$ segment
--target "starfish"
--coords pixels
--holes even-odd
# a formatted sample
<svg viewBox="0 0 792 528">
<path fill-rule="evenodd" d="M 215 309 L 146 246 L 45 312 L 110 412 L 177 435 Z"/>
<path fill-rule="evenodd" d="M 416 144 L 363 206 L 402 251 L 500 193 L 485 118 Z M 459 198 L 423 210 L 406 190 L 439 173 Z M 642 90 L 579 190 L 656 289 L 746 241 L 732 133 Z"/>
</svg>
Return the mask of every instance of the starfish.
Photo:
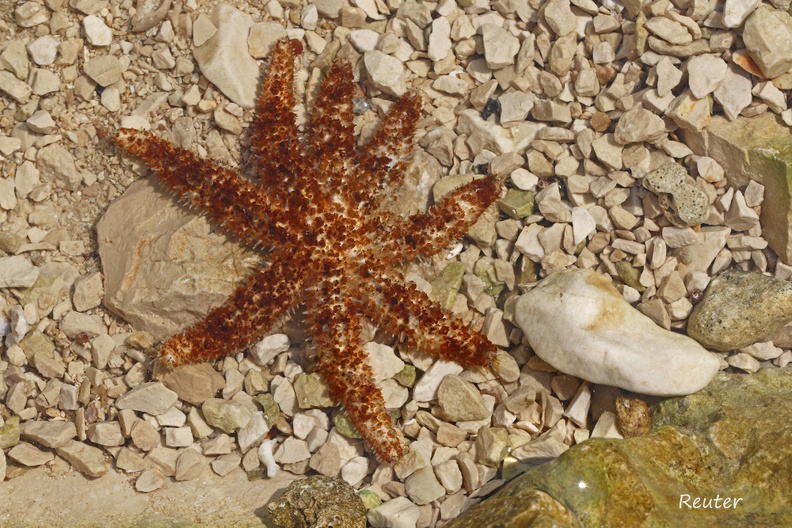
<svg viewBox="0 0 792 528">
<path fill-rule="evenodd" d="M 353 82 L 351 65 L 336 60 L 327 73 L 313 105 L 311 119 L 304 134 L 299 133 L 294 112 L 294 60 L 303 51 L 299 42 L 282 40 L 275 47 L 262 85 L 250 131 L 252 166 L 246 175 L 218 165 L 146 132 L 120 128 L 112 141 L 125 152 L 142 158 L 156 172 L 163 183 L 189 205 L 206 213 L 212 222 L 251 246 L 272 248 L 260 264 L 223 305 L 212 309 L 203 320 L 162 344 L 159 359 L 169 366 L 212 360 L 243 349 L 268 333 L 298 306 L 305 305 L 307 327 L 318 353 L 316 367 L 329 386 L 331 396 L 342 403 L 355 427 L 383 460 L 393 464 L 405 454 L 402 434 L 394 427 L 361 345 L 361 317 L 365 317 L 422 350 L 468 366 L 491 366 L 497 350 L 485 337 L 456 320 L 405 279 L 398 270 L 401 264 L 441 251 L 465 233 L 483 211 L 498 198 L 502 180 L 494 176 L 477 179 L 461 187 L 425 213 L 404 217 L 388 211 L 386 206 L 396 197 L 394 187 L 405 175 L 421 105 L 420 96 L 407 93 L 395 101 L 371 140 L 362 149 L 356 146 L 353 127 Z"/>
</svg>

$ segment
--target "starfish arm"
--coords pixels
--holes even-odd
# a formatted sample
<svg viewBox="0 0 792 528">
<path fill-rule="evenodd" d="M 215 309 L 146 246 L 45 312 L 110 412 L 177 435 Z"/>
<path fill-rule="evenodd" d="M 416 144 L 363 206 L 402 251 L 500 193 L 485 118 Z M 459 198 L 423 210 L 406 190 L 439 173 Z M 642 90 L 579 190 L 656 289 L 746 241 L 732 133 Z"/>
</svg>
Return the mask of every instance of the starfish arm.
<svg viewBox="0 0 792 528">
<path fill-rule="evenodd" d="M 305 272 L 285 259 L 281 258 L 273 261 L 269 267 L 255 271 L 230 297 L 226 303 L 211 310 L 203 320 L 185 331 L 168 339 L 161 348 L 160 359 L 170 366 L 208 361 L 233 353 L 244 348 L 270 331 L 289 311 L 302 301 L 301 292 L 305 282 Z"/>
<path fill-rule="evenodd" d="M 481 215 L 499 196 L 503 179 L 495 175 L 473 180 L 473 181 L 458 188 L 439 203 L 435 204 L 425 213 L 415 215 L 395 221 L 381 247 L 380 257 L 387 262 L 413 260 L 420 255 L 432 255 L 446 247 L 453 241 L 462 237 Z"/>
<path fill-rule="evenodd" d="M 363 437 L 383 460 L 392 465 L 404 455 L 402 437 L 392 425 L 392 421 L 385 408 L 385 403 L 380 390 L 375 384 L 372 370 L 366 360 L 360 340 L 361 326 L 352 300 L 347 296 L 342 300 L 328 302 L 323 294 L 309 296 L 306 300 L 308 319 L 311 332 L 319 351 L 317 363 L 318 370 L 329 385 L 331 395 L 343 404 L 350 419 Z"/>
<path fill-rule="evenodd" d="M 360 309 L 362 313 L 394 335 L 407 337 L 409 344 L 431 353 L 466 366 L 489 366 L 495 361 L 497 348 L 484 335 L 467 327 L 449 313 L 443 310 L 424 293 L 420 291 L 411 283 L 405 285 L 381 273 L 373 287 L 367 286 Z"/>
<path fill-rule="evenodd" d="M 278 196 L 284 197 L 288 194 L 288 190 L 294 183 L 294 165 L 305 157 L 303 148 L 300 144 L 294 109 L 296 101 L 294 91 L 294 57 L 302 51 L 300 41 L 283 39 L 277 42 L 270 58 L 270 64 L 259 93 L 255 115 L 251 125 L 251 151 L 257 162 L 257 173 L 265 187 Z"/>
<path fill-rule="evenodd" d="M 127 153 L 140 157 L 157 173 L 159 178 L 165 185 L 192 205 L 205 212 L 216 224 L 225 228 L 246 243 L 271 245 L 278 239 L 278 233 L 270 217 L 271 211 L 277 210 L 277 201 L 266 195 L 260 187 L 243 179 L 233 171 L 200 158 L 188 150 L 180 148 L 148 132 L 131 129 L 120 129 L 114 138 L 114 143 Z"/>
<path fill-rule="evenodd" d="M 306 138 L 308 155 L 315 163 L 318 174 L 329 175 L 324 183 L 329 190 L 337 194 L 339 187 L 348 182 L 356 163 L 356 150 L 354 134 L 352 100 L 354 93 L 354 86 L 352 80 L 352 69 L 349 63 L 335 62 L 327 73 L 313 106 L 310 125 Z"/>
<path fill-rule="evenodd" d="M 417 122 L 420 116 L 422 104 L 420 96 L 414 93 L 409 93 L 403 95 L 396 100 L 381 122 L 380 126 L 370 141 L 364 146 L 360 161 L 360 169 L 363 174 L 376 175 L 378 186 L 367 186 L 367 195 L 360 199 L 367 205 L 373 205 L 381 201 L 381 191 L 391 189 L 406 173 L 406 163 L 412 148 Z"/>
</svg>

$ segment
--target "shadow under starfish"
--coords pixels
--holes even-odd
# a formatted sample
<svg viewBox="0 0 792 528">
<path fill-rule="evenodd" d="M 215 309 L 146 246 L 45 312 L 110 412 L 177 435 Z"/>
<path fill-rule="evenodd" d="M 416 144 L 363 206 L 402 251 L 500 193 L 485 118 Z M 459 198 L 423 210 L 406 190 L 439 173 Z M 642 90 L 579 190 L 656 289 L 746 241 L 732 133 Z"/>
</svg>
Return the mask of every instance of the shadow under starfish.
<svg viewBox="0 0 792 528">
<path fill-rule="evenodd" d="M 328 384 L 332 396 L 341 402 L 362 436 L 385 462 L 394 463 L 406 453 L 402 435 L 393 424 L 362 348 L 360 316 L 365 316 L 394 335 L 402 336 L 413 346 L 467 366 L 489 366 L 496 358 L 496 348 L 483 335 L 464 326 L 404 279 L 398 271 L 400 264 L 439 252 L 461 236 L 499 195 L 503 179 L 491 175 L 464 185 L 427 212 L 404 218 L 387 211 L 386 205 L 395 199 L 395 190 L 405 174 L 421 105 L 420 96 L 408 94 L 396 99 L 371 141 L 360 150 L 355 144 L 352 103 L 354 88 L 350 64 L 337 62 L 330 68 L 317 96 L 306 132 L 300 135 L 295 121 L 294 60 L 303 50 L 298 41 L 281 41 L 275 46 L 250 128 L 254 178 L 247 178 L 141 130 L 120 129 L 112 140 L 125 152 L 142 158 L 171 190 L 189 205 L 203 211 L 216 225 L 251 245 L 272 247 L 267 259 L 238 287 L 225 304 L 210 311 L 204 320 L 163 343 L 159 358 L 168 366 L 207 361 L 238 351 L 261 338 L 298 305 L 305 305 L 308 328 L 318 351 L 317 368 Z"/>
</svg>

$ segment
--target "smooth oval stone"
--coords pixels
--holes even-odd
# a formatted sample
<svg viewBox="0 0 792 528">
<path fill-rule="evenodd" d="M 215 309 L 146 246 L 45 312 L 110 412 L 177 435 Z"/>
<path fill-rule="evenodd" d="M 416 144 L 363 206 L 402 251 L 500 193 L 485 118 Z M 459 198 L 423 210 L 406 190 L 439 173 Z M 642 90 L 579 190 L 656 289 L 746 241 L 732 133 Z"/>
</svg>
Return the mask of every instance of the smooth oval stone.
<svg viewBox="0 0 792 528">
<path fill-rule="evenodd" d="M 614 386 L 647 395 L 669 396 L 691 394 L 706 386 L 719 371 L 719 360 L 691 338 L 663 329 L 626 302 L 606 278 L 590 270 L 570 269 L 549 276 L 518 300 L 515 308 L 516 322 L 526 335 L 531 346 L 539 357 L 560 371 L 596 383 Z"/>
<path fill-rule="evenodd" d="M 757 273 L 748 273 L 731 270 L 723 273 L 712 280 L 707 287 L 704 298 L 695 306 L 688 323 L 688 335 L 707 348 L 724 351 L 742 348 L 762 340 L 792 320 L 792 282 L 769 278 Z"/>
</svg>

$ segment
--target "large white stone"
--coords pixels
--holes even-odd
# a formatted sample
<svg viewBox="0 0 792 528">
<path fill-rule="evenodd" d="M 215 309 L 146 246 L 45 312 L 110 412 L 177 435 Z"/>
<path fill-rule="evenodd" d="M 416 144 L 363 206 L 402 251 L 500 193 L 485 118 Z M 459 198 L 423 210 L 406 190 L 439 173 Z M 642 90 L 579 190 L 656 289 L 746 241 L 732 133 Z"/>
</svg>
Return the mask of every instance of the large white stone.
<svg viewBox="0 0 792 528">
<path fill-rule="evenodd" d="M 642 394 L 663 396 L 684 395 L 698 391 L 709 383 L 719 370 L 719 360 L 692 339 L 663 329 L 626 302 L 606 278 L 590 270 L 570 269 L 548 276 L 535 288 L 520 298 L 516 305 L 516 321 L 527 337 L 536 354 L 560 371 L 596 383 L 614 386 Z"/>
</svg>

